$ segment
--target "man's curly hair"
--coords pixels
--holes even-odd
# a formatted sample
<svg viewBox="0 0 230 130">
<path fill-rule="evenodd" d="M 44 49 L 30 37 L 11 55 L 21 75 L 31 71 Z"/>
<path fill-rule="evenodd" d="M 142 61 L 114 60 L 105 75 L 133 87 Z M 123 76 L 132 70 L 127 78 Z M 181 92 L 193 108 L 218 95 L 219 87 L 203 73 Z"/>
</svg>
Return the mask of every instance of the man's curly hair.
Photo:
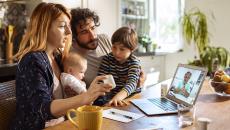
<svg viewBox="0 0 230 130">
<path fill-rule="evenodd" d="M 94 22 L 96 27 L 98 27 L 100 24 L 99 20 L 99 16 L 96 13 L 96 12 L 89 10 L 91 9 L 85 8 L 75 8 L 77 9 L 72 9 L 71 12 L 72 17 L 71 24 L 72 33 L 73 35 L 73 39 L 77 40 L 76 39 L 77 34 L 76 29 L 77 25 L 79 25 L 81 21 L 87 22 L 86 21 L 88 20 L 86 19 L 92 18 Z"/>
</svg>

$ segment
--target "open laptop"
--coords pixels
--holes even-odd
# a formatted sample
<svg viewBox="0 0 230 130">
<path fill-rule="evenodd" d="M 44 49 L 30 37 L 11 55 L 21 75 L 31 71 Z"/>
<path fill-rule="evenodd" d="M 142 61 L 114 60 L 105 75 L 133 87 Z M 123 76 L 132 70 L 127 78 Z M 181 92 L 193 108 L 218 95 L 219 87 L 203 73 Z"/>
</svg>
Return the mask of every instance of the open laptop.
<svg viewBox="0 0 230 130">
<path fill-rule="evenodd" d="M 207 73 L 207 70 L 203 68 L 199 67 L 182 64 L 179 64 L 174 75 L 170 86 L 166 96 L 164 98 L 160 98 L 140 99 L 135 99 L 131 100 L 131 103 L 135 105 L 137 107 L 147 115 L 155 115 L 164 114 L 177 113 L 177 104 L 182 104 L 186 107 L 192 107 L 195 103 L 204 80 Z"/>
</svg>

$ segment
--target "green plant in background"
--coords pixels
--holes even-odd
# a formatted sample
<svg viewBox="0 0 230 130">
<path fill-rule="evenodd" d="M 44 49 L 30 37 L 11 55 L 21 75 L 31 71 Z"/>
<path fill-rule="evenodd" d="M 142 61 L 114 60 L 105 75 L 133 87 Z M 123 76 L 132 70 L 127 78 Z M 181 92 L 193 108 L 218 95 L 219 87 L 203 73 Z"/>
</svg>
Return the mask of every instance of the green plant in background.
<svg viewBox="0 0 230 130">
<path fill-rule="evenodd" d="M 153 41 L 149 35 L 145 34 L 141 35 L 139 35 L 138 38 L 138 43 L 144 47 L 145 49 L 145 51 L 150 52 L 154 52 L 157 46 L 157 44 L 155 43 L 153 43 Z"/>
<path fill-rule="evenodd" d="M 227 67 L 228 66 L 229 66 L 230 55 L 228 51 L 225 48 L 221 47 L 213 47 L 209 46 L 207 47 L 206 47 L 204 51 L 200 54 L 200 59 L 203 64 L 208 68 L 209 72 L 211 72 L 213 68 L 213 64 L 214 62 L 218 62 L 218 65 L 223 68 Z"/>
<path fill-rule="evenodd" d="M 196 8 L 184 13 L 183 18 L 182 16 L 182 21 L 183 35 L 188 44 L 191 44 L 193 41 L 198 50 L 198 53 L 201 54 L 202 52 L 209 43 L 208 30 L 207 23 L 207 19 L 205 14 L 200 11 L 200 10 Z"/>
<path fill-rule="evenodd" d="M 230 66 L 230 58 L 229 53 L 225 48 L 221 47 L 215 47 L 209 46 L 209 36 L 207 20 L 207 16 L 198 9 L 196 8 L 186 12 L 185 12 L 181 20 L 182 20 L 183 35 L 188 44 L 194 43 L 197 49 L 198 49 L 198 56 L 200 57 L 195 57 L 195 59 L 194 60 L 189 62 L 189 64 L 199 66 L 205 67 L 209 70 L 208 71 L 210 75 L 214 70 L 215 66 L 214 64 L 218 64 L 219 67 L 225 68 L 229 66 Z M 214 19 L 214 16 L 211 17 Z"/>
<path fill-rule="evenodd" d="M 190 64 L 198 66 L 202 66 L 208 68 L 208 71 L 210 75 L 213 71 L 215 71 L 214 65 L 216 64 L 218 66 L 222 68 L 225 68 L 230 66 L 230 53 L 225 48 L 221 47 L 217 47 L 207 46 L 200 55 L 200 59 L 199 60 L 195 60 L 189 63 Z"/>
<path fill-rule="evenodd" d="M 152 43 L 152 40 L 149 35 L 145 34 L 141 35 L 138 36 L 138 41 L 143 47 L 147 48 L 149 45 L 150 44 Z"/>
</svg>

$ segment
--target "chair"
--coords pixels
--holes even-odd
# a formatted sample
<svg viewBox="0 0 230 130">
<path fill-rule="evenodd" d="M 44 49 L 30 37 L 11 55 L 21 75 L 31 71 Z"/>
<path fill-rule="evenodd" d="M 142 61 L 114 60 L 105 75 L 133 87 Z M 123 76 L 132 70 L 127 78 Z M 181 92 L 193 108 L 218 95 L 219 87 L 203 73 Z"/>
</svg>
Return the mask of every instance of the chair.
<svg viewBox="0 0 230 130">
<path fill-rule="evenodd" d="M 15 93 L 16 95 L 15 88 L 15 80 L 12 80 L 7 82 L 1 83 L 0 84 L 0 130 L 5 130 L 9 129 L 9 125 L 13 117 L 16 112 L 16 100 Z"/>
</svg>

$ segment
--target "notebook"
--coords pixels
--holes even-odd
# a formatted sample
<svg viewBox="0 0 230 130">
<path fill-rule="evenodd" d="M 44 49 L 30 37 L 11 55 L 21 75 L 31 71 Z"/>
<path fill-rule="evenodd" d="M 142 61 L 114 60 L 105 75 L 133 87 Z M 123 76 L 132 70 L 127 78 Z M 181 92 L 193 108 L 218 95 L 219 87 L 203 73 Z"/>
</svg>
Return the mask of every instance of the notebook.
<svg viewBox="0 0 230 130">
<path fill-rule="evenodd" d="M 174 74 L 172 81 L 166 96 L 163 98 L 159 98 L 139 99 L 135 99 L 131 100 L 132 104 L 137 107 L 147 115 L 153 115 L 166 114 L 177 113 L 177 106 L 178 104 L 182 104 L 186 107 L 192 107 L 195 103 L 202 85 L 204 80 L 207 73 L 207 70 L 204 68 L 193 66 L 182 64 L 178 64 L 176 71 Z"/>
</svg>

